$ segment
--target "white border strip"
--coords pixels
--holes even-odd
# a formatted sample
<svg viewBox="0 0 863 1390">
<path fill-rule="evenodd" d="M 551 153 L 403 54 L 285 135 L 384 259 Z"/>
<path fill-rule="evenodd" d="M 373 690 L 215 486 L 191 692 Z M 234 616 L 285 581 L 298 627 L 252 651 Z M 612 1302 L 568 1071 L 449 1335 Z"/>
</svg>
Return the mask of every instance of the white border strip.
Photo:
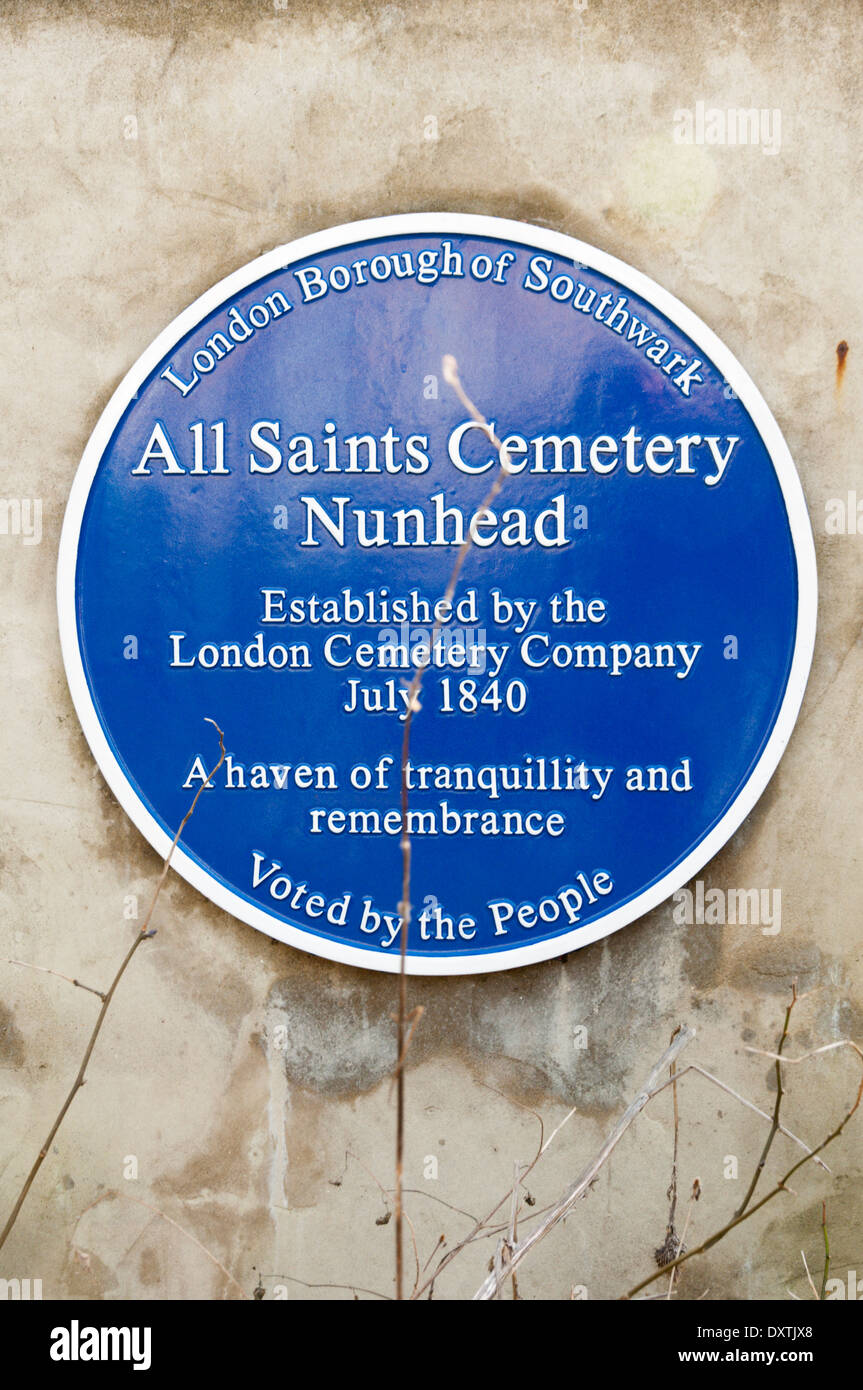
<svg viewBox="0 0 863 1390">
<path fill-rule="evenodd" d="M 789 451 L 771 411 L 742 366 L 718 338 L 692 311 L 646 276 L 612 256 L 566 235 L 512 220 L 467 214 L 419 213 L 369 219 L 318 232 L 264 254 L 210 288 L 165 328 L 121 381 L 100 418 L 85 449 L 70 492 L 59 545 L 57 593 L 61 647 L 74 707 L 92 752 L 115 797 L 142 834 L 164 858 L 172 842 L 131 787 L 109 745 L 89 691 L 78 642 L 75 602 L 77 551 L 84 510 L 101 458 L 124 411 L 147 377 L 178 342 L 207 315 L 263 277 L 303 259 L 353 242 L 411 234 L 475 235 L 507 240 L 579 263 L 612 278 L 653 305 L 694 342 L 723 375 L 751 417 L 771 457 L 786 506 L 797 565 L 798 615 L 794 655 L 782 705 L 763 753 L 737 798 L 713 829 L 682 862 L 650 888 L 617 909 L 566 934 L 501 951 L 443 958 L 408 955 L 409 974 L 433 976 L 491 973 L 554 958 L 605 937 L 650 911 L 695 876 L 731 837 L 755 805 L 779 763 L 798 716 L 812 660 L 817 614 L 817 580 L 813 539 L 803 491 Z M 341 944 L 283 923 L 220 884 L 178 846 L 171 864 L 189 883 L 219 907 L 271 937 L 312 954 L 357 967 L 393 973 L 399 971 L 399 955 Z"/>
</svg>

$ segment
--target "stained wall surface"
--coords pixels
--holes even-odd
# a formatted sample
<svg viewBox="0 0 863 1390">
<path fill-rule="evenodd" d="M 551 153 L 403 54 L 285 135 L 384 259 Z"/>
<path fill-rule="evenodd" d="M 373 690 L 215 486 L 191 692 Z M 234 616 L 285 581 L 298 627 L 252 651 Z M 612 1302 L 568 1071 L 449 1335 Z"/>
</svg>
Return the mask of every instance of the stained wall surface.
<svg viewBox="0 0 863 1390">
<path fill-rule="evenodd" d="M 515 217 L 575 235 L 643 270 L 689 305 L 721 336 L 759 385 L 790 443 L 810 506 L 820 577 L 819 639 L 803 712 L 779 771 L 748 821 L 702 875 L 706 888 L 779 890 L 782 927 L 686 925 L 668 903 L 610 939 L 560 960 L 494 976 L 411 982 L 410 1002 L 425 1009 L 409 1058 L 406 1169 L 409 1211 L 422 1264 L 443 1235 L 451 1248 L 507 1191 L 515 1161 L 533 1158 L 539 1140 L 577 1108 L 527 1182 L 537 1211 L 555 1199 L 592 1156 L 681 1021 L 698 1031 L 684 1055 L 768 1111 L 776 1100 L 772 1062 L 746 1049 L 774 1049 L 793 979 L 804 996 L 793 1013 L 792 1055 L 863 1033 L 859 870 L 863 540 L 854 522 L 861 450 L 861 304 L 860 9 L 855 3 L 625 3 L 621 0 L 432 3 L 80 3 L 0 5 L 0 112 L 3 294 L 0 303 L 0 496 L 42 502 L 42 539 L 1 534 L 0 1218 L 5 1216 L 74 1076 L 100 1001 L 58 977 L 6 963 L 20 960 L 105 988 L 135 929 L 129 900 L 145 903 L 160 863 L 108 792 L 77 724 L 62 671 L 53 578 L 63 508 L 82 449 L 115 384 L 157 333 L 202 291 L 267 248 L 323 227 L 385 213 L 441 209 Z M 115 999 L 88 1074 L 0 1258 L 0 1277 L 42 1279 L 43 1297 L 337 1298 L 392 1292 L 394 981 L 301 955 L 234 921 L 173 876 L 157 909 L 157 936 L 139 952 Z M 673 1137 L 671 1092 L 663 1093 L 627 1133 L 588 1195 L 521 1269 L 523 1298 L 615 1297 L 648 1272 L 665 1235 Z M 826 1154 L 832 1174 L 810 1165 L 759 1216 L 681 1273 L 679 1298 L 806 1298 L 801 1249 L 818 1265 L 822 1197 L 827 1197 L 834 1275 L 862 1269 L 859 1118 Z M 679 1083 L 679 1218 L 696 1176 L 703 1186 L 687 1239 L 705 1238 L 739 1203 L 768 1131 L 764 1120 L 694 1071 Z M 811 1144 L 828 1134 L 854 1096 L 860 1065 L 846 1048 L 789 1068 L 785 1124 Z M 764 111 L 759 144 L 681 143 L 680 133 L 697 106 Z M 494 1241 L 469 1246 L 438 1281 L 436 1297 L 468 1298 L 484 1276 Z M 776 1179 L 801 1151 L 780 1135 L 762 1183 Z"/>
</svg>

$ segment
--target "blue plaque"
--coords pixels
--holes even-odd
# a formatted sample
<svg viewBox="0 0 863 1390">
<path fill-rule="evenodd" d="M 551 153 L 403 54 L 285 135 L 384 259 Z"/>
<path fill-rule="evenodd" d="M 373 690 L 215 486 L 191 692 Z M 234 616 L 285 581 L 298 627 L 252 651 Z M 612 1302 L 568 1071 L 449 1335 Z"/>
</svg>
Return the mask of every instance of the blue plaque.
<svg viewBox="0 0 863 1390">
<path fill-rule="evenodd" d="M 811 659 L 817 610 L 814 553 L 804 498 L 788 449 L 766 404 L 730 351 L 689 310 L 643 275 L 598 250 L 548 230 L 481 216 L 428 214 L 386 217 L 319 233 L 264 255 L 208 291 L 160 335 L 120 384 L 88 443 L 70 495 L 59 554 L 58 601 L 64 660 L 77 713 L 98 765 L 129 816 L 161 855 L 219 754 L 209 717 L 224 730 L 228 755 L 181 835 L 175 868 L 214 903 L 274 938 L 330 959 L 379 970 L 399 969 L 402 740 L 411 677 L 426 667 L 405 770 L 412 866 L 408 970 L 422 974 L 482 973 L 551 958 L 607 935 L 657 905 L 698 872 L 744 821 L 776 767 L 800 707 Z M 471 414 L 441 369 L 450 354 L 487 428 Z M 464 537 L 473 540 L 451 603 L 441 602 Z M 503 464 L 491 432 L 506 448 L 500 489 L 491 506 L 482 505 Z"/>
</svg>

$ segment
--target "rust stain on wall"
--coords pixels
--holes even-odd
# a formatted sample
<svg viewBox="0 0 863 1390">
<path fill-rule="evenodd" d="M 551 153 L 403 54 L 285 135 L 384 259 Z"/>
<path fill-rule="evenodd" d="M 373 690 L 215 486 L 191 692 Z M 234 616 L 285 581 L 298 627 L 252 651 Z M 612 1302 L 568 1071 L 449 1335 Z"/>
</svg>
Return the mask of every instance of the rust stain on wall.
<svg viewBox="0 0 863 1390">
<path fill-rule="evenodd" d="M 847 341 L 843 339 L 837 344 L 836 351 L 836 384 L 837 390 L 841 388 L 844 378 L 847 358 L 849 351 L 849 345 Z"/>
</svg>

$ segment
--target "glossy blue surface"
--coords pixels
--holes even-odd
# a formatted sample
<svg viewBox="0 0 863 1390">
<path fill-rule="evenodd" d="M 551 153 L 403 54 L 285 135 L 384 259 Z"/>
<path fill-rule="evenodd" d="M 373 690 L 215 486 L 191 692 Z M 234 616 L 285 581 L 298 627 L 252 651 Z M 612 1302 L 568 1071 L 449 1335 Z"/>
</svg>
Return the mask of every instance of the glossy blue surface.
<svg viewBox="0 0 863 1390">
<path fill-rule="evenodd" d="M 632 899 L 682 860 L 729 808 L 762 751 L 786 689 L 797 615 L 796 565 L 784 503 L 768 452 L 747 413 L 708 360 L 700 370 L 706 382 L 687 397 L 636 348 L 596 319 L 521 287 L 531 249 L 512 244 L 517 260 L 500 286 L 466 276 L 424 285 L 394 277 L 305 304 L 292 266 L 223 305 L 172 351 L 129 406 L 103 457 L 85 509 L 76 581 L 79 633 L 87 680 L 115 756 L 153 817 L 172 835 L 191 798 L 184 785 L 197 754 L 212 766 L 215 743 L 204 715 L 218 720 L 236 763 L 335 764 L 339 791 L 215 789 L 203 795 L 181 845 L 208 873 L 262 909 L 311 933 L 379 953 L 378 939 L 362 936 L 354 910 L 345 929 L 318 924 L 250 885 L 252 851 L 277 859 L 293 880 L 330 899 L 344 893 L 393 913 L 401 891 L 398 835 L 308 834 L 310 808 L 397 808 L 398 776 L 384 794 L 349 788 L 347 767 L 398 754 L 403 726 L 395 715 L 344 714 L 348 676 L 320 663 L 320 644 L 333 628 L 261 626 L 262 585 L 325 597 L 377 588 L 438 598 L 455 559 L 451 548 L 301 547 L 300 496 L 350 496 L 356 508 L 426 507 L 437 491 L 470 514 L 489 488 L 489 476 L 464 476 L 447 459 L 447 438 L 466 413 L 440 375 L 442 354 L 455 354 L 466 389 L 501 433 L 621 436 L 634 423 L 640 435 L 733 434 L 741 440 L 719 485 L 706 487 L 702 476 L 520 474 L 507 479 L 497 509 L 524 507 L 531 516 L 563 491 L 567 510 L 585 504 L 589 524 L 560 549 L 491 547 L 468 555 L 459 589 L 543 599 L 569 587 L 586 600 L 603 597 L 609 614 L 601 625 L 553 629 L 555 642 L 703 643 L 687 680 L 667 670 L 544 670 L 526 674 L 513 655 L 502 676 L 527 680 L 526 711 L 447 716 L 438 709 L 441 672 L 429 671 L 411 745 L 414 763 L 523 764 L 524 757 L 565 757 L 616 770 L 603 797 L 512 793 L 491 804 L 481 794 L 413 792 L 411 808 L 512 809 L 564 812 L 567 830 L 561 837 L 414 837 L 413 902 L 435 897 L 449 914 L 473 914 L 480 925 L 471 944 L 411 941 L 412 954 L 505 950 L 572 929 L 565 919 L 494 939 L 488 900 L 539 901 L 583 873 L 608 872 L 614 891 L 580 918 L 584 924 Z M 427 434 L 432 467 L 420 475 L 249 473 L 248 429 L 258 419 L 282 421 L 282 442 L 300 432 L 321 441 L 325 421 L 335 422 L 338 435 Z M 171 669 L 168 633 L 188 633 L 188 651 L 206 642 L 308 642 L 315 667 L 296 671 Z M 229 354 L 185 398 L 158 374 L 168 362 L 187 378 L 192 351 L 224 325 L 231 304 L 244 313 L 278 289 L 295 306 Z M 228 476 L 165 476 L 154 461 L 150 477 L 132 476 L 158 420 L 190 469 L 191 424 L 225 420 Z M 653 307 L 596 272 L 558 264 L 587 286 L 619 294 L 686 359 L 705 356 Z M 624 770 L 632 764 L 674 766 L 691 759 L 693 791 L 635 794 L 624 789 Z M 440 237 L 410 235 L 313 257 L 322 270 L 375 254 L 439 246 Z M 508 243 L 452 236 L 454 251 L 496 256 Z M 378 641 L 379 626 L 340 627 L 358 640 Z M 124 638 L 138 636 L 138 660 L 124 657 Z M 724 659 L 724 642 L 735 635 L 739 659 Z M 274 526 L 278 506 L 287 506 L 288 530 Z M 510 639 L 481 620 L 491 642 Z M 375 685 L 399 672 L 369 671 Z"/>
</svg>

